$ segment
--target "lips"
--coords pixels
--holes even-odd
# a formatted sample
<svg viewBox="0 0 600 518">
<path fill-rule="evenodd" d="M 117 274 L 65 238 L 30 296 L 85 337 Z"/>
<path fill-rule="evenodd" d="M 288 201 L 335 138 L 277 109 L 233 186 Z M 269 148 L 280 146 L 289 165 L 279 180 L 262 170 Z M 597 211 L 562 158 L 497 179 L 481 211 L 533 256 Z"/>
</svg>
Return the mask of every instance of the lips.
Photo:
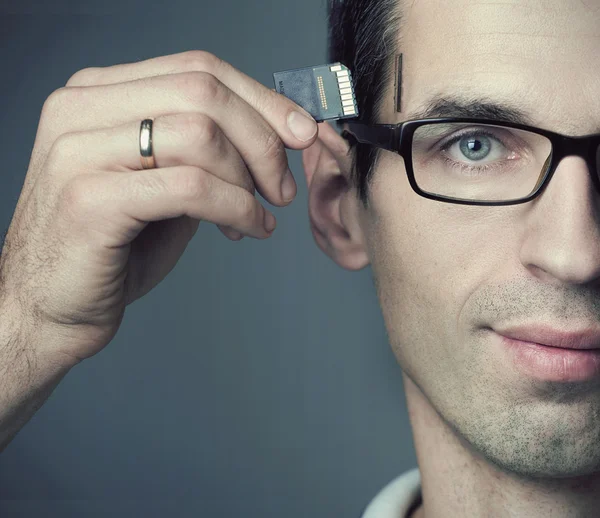
<svg viewBox="0 0 600 518">
<path fill-rule="evenodd" d="M 508 338 L 527 342 L 531 342 L 551 347 L 555 347 L 569 349 L 600 349 L 600 329 L 596 326 L 591 326 L 580 331 L 561 331 L 542 324 L 536 324 L 503 329 L 494 329 L 495 332 Z"/>
</svg>

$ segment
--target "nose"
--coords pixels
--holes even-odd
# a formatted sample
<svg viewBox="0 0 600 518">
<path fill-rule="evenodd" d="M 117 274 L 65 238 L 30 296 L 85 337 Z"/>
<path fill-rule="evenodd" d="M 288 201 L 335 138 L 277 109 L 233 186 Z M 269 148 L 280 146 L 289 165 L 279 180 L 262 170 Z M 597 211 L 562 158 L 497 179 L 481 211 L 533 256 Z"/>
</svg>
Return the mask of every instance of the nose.
<svg viewBox="0 0 600 518">
<path fill-rule="evenodd" d="M 590 176 L 598 173 L 591 169 L 592 162 L 579 156 L 567 156 L 560 161 L 551 180 L 539 197 L 530 202 L 531 206 L 526 214 L 526 228 L 521 245 L 520 258 L 522 263 L 531 273 L 547 282 L 579 284 L 586 284 L 596 282 L 600 276 L 600 195 L 597 190 L 598 182 Z"/>
</svg>

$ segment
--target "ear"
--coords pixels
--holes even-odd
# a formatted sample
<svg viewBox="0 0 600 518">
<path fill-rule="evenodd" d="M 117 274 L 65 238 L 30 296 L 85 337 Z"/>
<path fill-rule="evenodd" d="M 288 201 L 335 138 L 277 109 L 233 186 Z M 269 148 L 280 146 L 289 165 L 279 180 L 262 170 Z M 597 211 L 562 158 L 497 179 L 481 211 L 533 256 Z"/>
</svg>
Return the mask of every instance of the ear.
<svg viewBox="0 0 600 518">
<path fill-rule="evenodd" d="M 369 264 L 363 231 L 360 222 L 360 213 L 364 210 L 352 187 L 350 175 L 352 159 L 348 142 L 340 136 L 328 122 L 319 123 L 318 139 L 310 147 L 304 150 L 302 154 L 309 195 L 309 217 L 313 236 L 319 248 L 341 267 L 350 270 L 360 270 Z"/>
</svg>

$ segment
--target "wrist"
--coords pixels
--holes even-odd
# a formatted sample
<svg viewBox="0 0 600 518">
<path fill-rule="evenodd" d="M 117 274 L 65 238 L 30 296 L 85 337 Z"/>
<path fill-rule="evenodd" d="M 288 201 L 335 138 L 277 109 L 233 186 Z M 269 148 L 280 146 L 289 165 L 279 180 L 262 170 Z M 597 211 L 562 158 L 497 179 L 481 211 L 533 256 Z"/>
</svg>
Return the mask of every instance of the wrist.
<svg viewBox="0 0 600 518">
<path fill-rule="evenodd" d="M 35 359 L 36 366 L 40 369 L 58 372 L 62 371 L 66 373 L 81 360 L 60 351 L 61 338 L 56 329 L 51 331 L 44 326 L 40 326 L 30 314 L 24 311 L 17 300 L 4 295 L 0 299 L 0 352 L 7 353 L 14 357 L 21 356 L 30 360 Z"/>
<path fill-rule="evenodd" d="M 2 376 L 0 376 L 0 453 L 49 397 L 57 385 L 77 362 L 61 353 L 55 354 L 50 351 L 57 350 L 55 337 L 40 328 L 33 334 L 32 328 L 14 306 L 0 305 L 0 364 L 2 368 Z"/>
</svg>

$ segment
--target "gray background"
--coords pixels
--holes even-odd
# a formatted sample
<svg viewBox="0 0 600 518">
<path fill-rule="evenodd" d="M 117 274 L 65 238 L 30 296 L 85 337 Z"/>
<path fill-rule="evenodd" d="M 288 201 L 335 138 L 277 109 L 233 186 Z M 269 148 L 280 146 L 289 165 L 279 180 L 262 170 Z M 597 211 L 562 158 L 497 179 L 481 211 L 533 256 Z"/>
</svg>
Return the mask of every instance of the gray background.
<svg viewBox="0 0 600 518">
<path fill-rule="evenodd" d="M 354 273 L 339 268 L 317 248 L 310 231 L 307 212 L 307 188 L 299 151 L 287 151 L 299 189 L 297 199 L 287 208 L 274 207 L 256 195 L 279 219 L 272 239 L 229 242 L 212 223 L 203 223 L 173 272 L 154 290 L 128 308 L 120 331 L 103 352 L 72 369 L 50 398 L 0 456 L 0 516 L 114 516 L 307 517 L 358 516 L 370 500 L 389 480 L 417 465 L 399 368 L 390 349 L 369 268 Z M 273 71 L 326 63 L 326 0 L 250 2 L 246 0 L 94 3 L 88 1 L 35 3 L 0 0 L 1 71 L 0 90 L 1 140 L 0 232 L 8 227 L 21 190 L 44 100 L 76 71 L 89 66 L 105 66 L 197 49 L 209 50 L 271 88 Z"/>
</svg>

